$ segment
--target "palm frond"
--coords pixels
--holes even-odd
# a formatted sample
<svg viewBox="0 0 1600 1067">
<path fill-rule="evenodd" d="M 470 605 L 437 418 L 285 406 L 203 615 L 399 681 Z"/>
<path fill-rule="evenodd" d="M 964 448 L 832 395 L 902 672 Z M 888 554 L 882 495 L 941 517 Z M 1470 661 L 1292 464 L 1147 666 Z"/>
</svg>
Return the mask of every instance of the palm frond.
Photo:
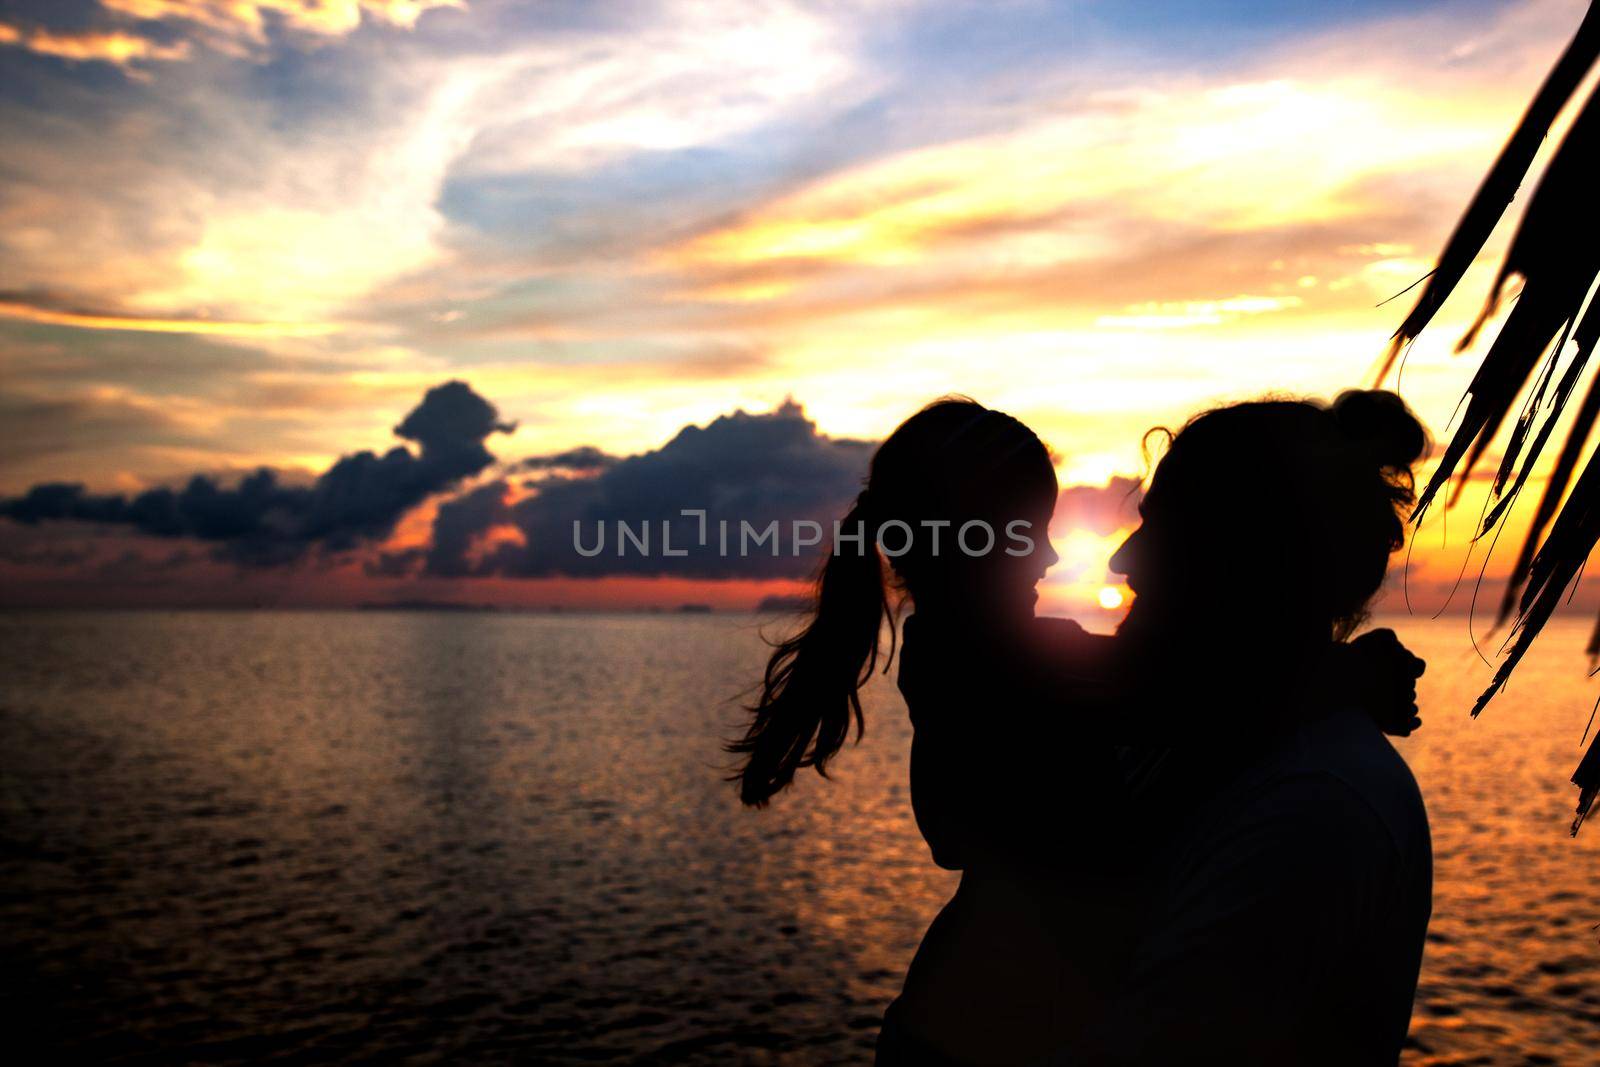
<svg viewBox="0 0 1600 1067">
<path fill-rule="evenodd" d="M 1521 291 L 1467 389 L 1465 412 L 1411 517 L 1418 521 L 1453 476 L 1459 476 L 1456 497 L 1520 399 L 1521 407 L 1490 489 L 1491 506 L 1476 536 L 1482 537 L 1506 517 L 1589 366 L 1600 334 L 1600 299 L 1591 298 L 1600 265 L 1600 92 L 1587 98 L 1534 191 L 1479 315 L 1456 348 L 1465 350 L 1498 309 L 1513 276 L 1522 279 Z M 1578 576 L 1600 537 L 1600 458 L 1592 454 L 1574 483 L 1572 478 L 1600 411 L 1600 375 L 1595 375 L 1579 407 L 1511 573 L 1500 613 L 1502 622 L 1517 610 L 1509 652 L 1471 712 L 1476 716 L 1506 682 Z M 1515 196 L 1549 130 L 1600 57 L 1600 0 L 1594 0 L 1570 44 L 1557 62 L 1456 226 L 1416 303 L 1394 335 L 1379 378 L 1386 377 L 1399 352 L 1420 334 L 1460 281 Z M 1600 738 L 1595 737 L 1573 777 L 1581 794 L 1572 830 L 1575 834 L 1600 791 Z M 1599 627 L 1591 648 L 1600 649 Z"/>
<path fill-rule="evenodd" d="M 1516 194 L 1549 129 L 1594 64 L 1600 49 L 1600 6 L 1593 2 L 1572 41 L 1548 76 L 1456 226 L 1413 309 L 1395 333 L 1379 378 L 1386 377 L 1402 347 L 1421 333 L 1471 265 Z M 1462 339 L 1461 348 L 1471 343 L 1472 333 Z"/>
</svg>

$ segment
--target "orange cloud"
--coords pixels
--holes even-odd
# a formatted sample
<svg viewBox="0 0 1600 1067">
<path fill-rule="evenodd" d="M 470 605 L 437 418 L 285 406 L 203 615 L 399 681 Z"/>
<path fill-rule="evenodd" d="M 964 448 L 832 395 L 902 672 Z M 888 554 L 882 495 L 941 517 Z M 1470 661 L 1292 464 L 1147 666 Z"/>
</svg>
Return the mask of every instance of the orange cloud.
<svg viewBox="0 0 1600 1067">
<path fill-rule="evenodd" d="M 173 19 L 193 23 L 221 36 L 215 43 L 238 39 L 258 44 L 265 41 L 265 12 L 271 12 L 291 29 L 324 37 L 344 36 L 358 29 L 364 18 L 410 29 L 428 9 L 466 7 L 465 0 L 99 0 L 104 9 L 131 19 L 154 21 Z M 192 57 L 192 41 L 182 39 L 167 44 L 123 29 L 63 33 L 43 28 L 26 29 L 0 22 L 0 46 L 22 47 L 35 53 L 73 61 L 103 61 L 128 70 L 133 63 L 182 61 Z"/>
<path fill-rule="evenodd" d="M 436 8 L 465 8 L 465 0 L 100 0 L 105 8 L 134 18 L 148 20 L 179 19 L 256 40 L 262 40 L 265 27 L 264 13 L 271 12 L 293 29 L 326 36 L 340 36 L 356 30 L 364 17 L 406 28 L 412 28 L 423 13 Z"/>
<path fill-rule="evenodd" d="M 1505 99 L 1484 90 L 1447 96 L 1380 77 L 1313 71 L 1293 79 L 1265 70 L 1253 78 L 1212 86 L 1183 86 L 1101 93 L 1014 130 L 901 153 L 816 182 L 735 222 L 664 251 L 657 265 L 710 277 L 715 285 L 742 274 L 759 299 L 820 278 L 810 266 L 822 261 L 835 267 L 1021 275 L 1120 257 L 1133 237 L 1166 231 L 1241 234 L 1361 219 L 1389 209 L 1371 187 L 1376 177 L 1419 171 L 1491 151 L 1503 135 Z M 748 278 L 752 268 L 765 265 L 764 277 Z"/>
<path fill-rule="evenodd" d="M 137 61 L 172 61 L 186 59 L 190 53 L 190 42 L 182 41 L 171 44 L 162 44 L 137 35 L 120 31 L 61 33 L 43 29 L 25 30 L 0 22 L 0 44 L 22 47 L 35 53 L 75 61 L 103 61 L 122 67 Z"/>
</svg>

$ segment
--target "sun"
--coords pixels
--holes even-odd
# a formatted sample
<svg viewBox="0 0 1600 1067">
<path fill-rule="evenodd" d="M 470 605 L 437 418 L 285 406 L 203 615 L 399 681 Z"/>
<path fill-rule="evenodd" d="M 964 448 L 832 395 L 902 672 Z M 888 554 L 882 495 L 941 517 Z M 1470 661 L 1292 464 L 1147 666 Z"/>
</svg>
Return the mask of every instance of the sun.
<svg viewBox="0 0 1600 1067">
<path fill-rule="evenodd" d="M 1116 610 L 1124 604 L 1124 596 L 1118 588 L 1111 586 L 1105 586 L 1098 592 L 1098 602 L 1101 608 L 1108 610 Z"/>
</svg>

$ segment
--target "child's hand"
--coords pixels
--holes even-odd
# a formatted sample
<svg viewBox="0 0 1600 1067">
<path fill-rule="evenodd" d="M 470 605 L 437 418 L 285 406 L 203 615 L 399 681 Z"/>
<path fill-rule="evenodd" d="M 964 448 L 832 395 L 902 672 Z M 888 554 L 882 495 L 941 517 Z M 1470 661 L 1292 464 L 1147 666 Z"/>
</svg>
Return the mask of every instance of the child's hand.
<svg viewBox="0 0 1600 1067">
<path fill-rule="evenodd" d="M 1358 701 L 1385 733 L 1394 736 L 1408 736 L 1422 724 L 1417 712 L 1416 681 L 1425 671 L 1425 662 L 1407 649 L 1392 630 L 1386 628 L 1367 632 L 1349 643 L 1343 657 L 1338 684 L 1342 695 Z"/>
</svg>

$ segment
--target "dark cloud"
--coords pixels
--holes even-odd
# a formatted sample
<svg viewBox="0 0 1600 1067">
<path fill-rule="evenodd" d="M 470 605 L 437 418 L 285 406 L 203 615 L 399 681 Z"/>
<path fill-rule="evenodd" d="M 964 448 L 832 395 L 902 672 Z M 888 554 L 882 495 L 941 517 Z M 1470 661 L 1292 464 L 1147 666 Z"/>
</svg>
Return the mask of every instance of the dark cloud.
<svg viewBox="0 0 1600 1067">
<path fill-rule="evenodd" d="M 393 551 L 381 552 L 364 563 L 364 571 L 369 577 L 384 578 L 405 578 L 415 576 L 428 553 L 428 549 L 421 547 L 412 547 Z"/>
<path fill-rule="evenodd" d="M 493 478 L 439 503 L 426 544 L 368 553 L 363 566 L 370 577 L 436 578 L 659 575 L 706 579 L 804 577 L 814 569 L 821 546 L 794 546 L 795 522 L 818 523 L 823 541 L 861 486 L 876 441 L 828 438 L 792 400 L 769 414 L 734 413 L 681 431 L 661 448 L 624 459 L 588 445 L 529 457 L 497 467 Z M 347 454 L 309 483 L 297 484 L 279 472 L 263 468 L 230 485 L 213 475 L 196 474 L 180 487 L 152 489 L 135 495 L 91 493 L 77 483 L 40 483 L 22 496 L 0 500 L 0 516 L 26 527 L 62 522 L 211 544 L 213 558 L 260 567 L 294 563 L 314 552 L 323 560 L 386 540 L 408 510 L 491 469 L 496 459 L 484 445 L 490 434 L 510 430 L 490 403 L 459 381 L 435 387 L 394 429 L 414 446 Z M 1101 487 L 1075 485 L 1062 491 L 1057 523 L 1109 534 L 1136 521 L 1138 481 L 1118 478 Z M 617 552 L 618 522 L 637 532 L 649 529 L 650 551 Z M 778 554 L 769 540 L 740 550 L 742 529 L 760 536 L 777 523 Z M 574 522 L 589 548 L 604 527 L 605 551 L 585 556 L 574 544 Z M 10 562 L 25 565 L 47 562 L 35 549 Z M 684 510 L 704 510 L 707 536 L 701 544 L 699 519 Z M 668 556 L 661 530 L 670 522 L 674 551 Z M 720 523 L 727 522 L 729 551 L 722 551 Z M 488 538 L 496 529 L 520 536 Z"/>
<path fill-rule="evenodd" d="M 399 445 L 380 455 L 368 450 L 342 457 L 309 486 L 286 485 L 277 473 L 264 467 L 228 488 L 206 475 L 194 475 L 182 489 L 156 488 L 134 496 L 89 494 L 81 484 L 55 483 L 34 486 L 27 494 L 0 502 L 0 515 L 28 525 L 56 519 L 128 526 L 141 533 L 161 537 L 188 537 L 218 544 L 218 555 L 244 564 L 268 566 L 298 561 L 311 548 L 337 553 L 389 536 L 399 518 L 422 500 L 484 470 L 495 460 L 483 443 L 492 432 L 508 432 L 514 427 L 500 422 L 495 408 L 463 382 L 452 381 L 432 389 L 395 429 L 395 434 L 420 446 L 418 453 Z"/>
<path fill-rule="evenodd" d="M 483 532 L 510 519 L 507 499 L 510 488 L 504 480 L 498 480 L 479 487 L 440 506 L 433 522 L 431 542 L 424 559 L 424 571 L 431 576 L 460 577 L 472 572 L 468 555 L 477 537 Z"/>
<path fill-rule="evenodd" d="M 860 487 L 876 442 L 828 438 L 792 400 L 770 414 L 733 413 L 702 427 L 688 426 L 660 449 L 622 459 L 588 446 L 520 460 L 510 470 L 546 472 L 554 476 L 524 483 L 534 493 L 512 503 L 509 484 L 497 479 L 440 506 L 428 546 L 384 553 L 367 566 L 369 575 L 463 577 L 495 574 L 515 577 L 641 575 L 667 574 L 701 579 L 803 577 L 815 569 L 818 547 L 792 551 L 793 522 L 810 521 L 822 525 L 824 539 Z M 1139 480 L 1115 477 L 1105 486 L 1069 486 L 1061 492 L 1057 523 L 1109 535 L 1138 521 Z M 780 552 L 773 556 L 770 542 L 739 552 L 741 522 L 760 532 L 773 522 L 780 524 Z M 649 527 L 650 551 L 617 551 L 617 522 L 636 532 Z M 488 552 L 475 552 L 487 533 L 498 526 L 516 528 L 523 543 L 500 543 Z M 605 549 L 587 557 L 574 546 L 574 522 L 578 523 L 585 548 L 592 548 L 603 526 Z M 682 514 L 686 508 L 706 511 L 707 544 L 699 544 L 699 519 Z M 672 548 L 686 554 L 667 556 L 661 539 L 664 522 L 672 525 Z M 730 553 L 721 552 L 719 520 L 727 520 Z"/>
<path fill-rule="evenodd" d="M 525 471 L 557 471 L 588 472 L 604 470 L 616 465 L 621 459 L 592 446 L 580 446 L 557 453 L 527 457 L 517 462 L 514 469 Z"/>
<path fill-rule="evenodd" d="M 479 561 L 473 572 L 525 577 L 671 574 L 685 578 L 801 577 L 816 567 L 815 549 L 791 555 L 789 529 L 795 519 L 831 523 L 859 490 L 875 443 L 823 436 L 792 400 L 767 415 L 735 412 L 702 427 L 688 426 L 658 450 L 610 462 L 595 477 L 541 480 L 535 493 L 498 513 L 483 499 L 453 517 L 445 552 L 430 554 L 429 567 L 454 566 L 461 558 L 454 553 L 470 513 L 488 525 L 508 523 L 520 531 L 524 544 L 502 544 Z M 775 557 L 764 547 L 743 558 L 718 554 L 717 520 L 729 519 L 736 540 L 741 519 L 759 529 L 776 520 L 784 531 L 781 555 Z M 652 553 L 617 556 L 614 545 L 615 523 L 620 519 L 635 529 L 650 524 Z M 597 521 L 607 527 L 607 551 L 588 559 L 574 550 L 573 521 L 580 522 L 591 545 Z M 661 552 L 661 523 L 672 522 L 674 548 L 687 550 L 686 556 L 665 557 Z M 705 509 L 709 526 L 708 545 L 698 545 L 698 520 L 682 516 L 683 509 Z M 568 464 L 601 456 L 592 450 L 564 452 Z M 536 457 L 535 467 L 558 466 L 549 457 Z"/>
</svg>

